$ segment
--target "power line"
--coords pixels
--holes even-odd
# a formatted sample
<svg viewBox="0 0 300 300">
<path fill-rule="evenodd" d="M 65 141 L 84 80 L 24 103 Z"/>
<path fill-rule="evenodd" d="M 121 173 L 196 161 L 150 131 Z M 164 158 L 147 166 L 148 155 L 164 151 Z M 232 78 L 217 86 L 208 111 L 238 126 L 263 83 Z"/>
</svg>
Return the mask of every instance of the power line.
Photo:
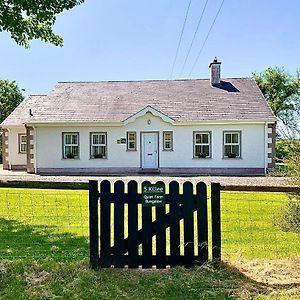
<svg viewBox="0 0 300 300">
<path fill-rule="evenodd" d="M 184 63 L 181 69 L 179 77 L 181 77 L 182 74 L 186 65 L 186 63 L 190 54 L 191 50 L 193 45 L 198 31 L 205 11 L 207 6 L 208 0 L 206 0 L 204 7 L 202 10 L 202 12 L 199 20 L 195 31 L 194 34 L 193 38 L 189 47 L 187 54 L 185 58 Z"/>
<path fill-rule="evenodd" d="M 170 77 L 171 78 L 172 78 L 174 70 L 175 65 L 176 63 L 179 50 L 181 44 L 182 38 L 184 31 L 187 19 L 191 4 L 192 0 L 189 0 L 189 2 L 186 13 L 184 21 L 181 32 L 175 56 L 173 63 L 171 72 Z"/>
<path fill-rule="evenodd" d="M 215 17 L 212 24 L 211 25 L 211 26 L 202 45 L 198 54 L 195 61 L 189 74 L 188 77 L 190 77 L 197 63 L 200 56 L 205 45 L 207 41 L 211 31 L 217 19 L 223 5 L 225 0 L 223 0 Z"/>
</svg>

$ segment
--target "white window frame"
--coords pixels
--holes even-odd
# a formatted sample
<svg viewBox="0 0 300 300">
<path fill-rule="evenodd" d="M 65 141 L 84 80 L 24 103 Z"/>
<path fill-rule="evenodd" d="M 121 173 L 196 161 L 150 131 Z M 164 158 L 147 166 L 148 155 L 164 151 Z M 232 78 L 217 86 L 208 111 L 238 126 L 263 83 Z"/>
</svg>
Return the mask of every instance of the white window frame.
<svg viewBox="0 0 300 300">
<path fill-rule="evenodd" d="M 236 155 L 235 159 L 236 158 L 241 158 L 241 131 L 224 131 L 223 134 L 223 157 L 225 158 L 229 158 L 228 155 L 226 155 L 225 147 L 228 146 L 232 147 L 234 146 L 238 146 L 239 151 L 239 155 Z M 238 136 L 238 142 L 236 143 L 232 142 L 228 143 L 226 141 L 226 135 L 228 134 L 232 134 L 230 135 L 237 134 Z M 232 152 L 233 154 L 233 151 Z"/>
<path fill-rule="evenodd" d="M 211 131 L 196 131 L 194 132 L 193 143 L 193 157 L 196 158 L 210 158 L 212 157 L 211 152 L 212 154 L 211 143 Z M 200 156 L 196 154 L 196 146 L 208 146 L 208 152 L 210 154 L 205 157 L 198 157 Z M 197 140 L 196 137 L 197 134 L 204 134 L 208 135 L 208 142 L 206 143 L 197 143 L 196 140 Z"/>
<path fill-rule="evenodd" d="M 135 131 L 128 131 L 127 134 L 127 151 L 137 151 L 137 136 Z M 133 142 L 134 142 L 134 147 L 132 148 L 130 148 L 130 143 Z M 130 135 L 134 135 L 134 139 L 130 139 Z"/>
<path fill-rule="evenodd" d="M 166 151 L 173 151 L 173 131 L 163 131 L 163 150 Z M 171 140 L 167 141 L 166 136 L 166 134 L 170 134 L 170 139 Z M 170 147 L 166 147 L 166 143 L 168 142 L 170 143 Z"/>
<path fill-rule="evenodd" d="M 91 132 L 90 135 L 90 158 L 93 159 L 106 159 L 107 157 L 107 132 Z M 104 147 L 104 149 L 105 155 L 102 155 L 102 157 L 95 157 L 93 154 L 93 147 Z M 96 136 L 94 135 L 99 135 L 104 136 L 104 143 L 100 143 L 96 144 L 93 143 L 93 136 Z"/>
<path fill-rule="evenodd" d="M 62 133 L 63 145 L 63 158 L 66 159 L 79 159 L 80 148 L 79 145 L 79 132 L 64 132 Z M 77 147 L 78 149 L 77 151 L 78 155 L 76 155 L 73 157 L 68 158 L 66 152 L 66 147 Z M 72 144 L 74 143 L 68 144 L 66 142 L 66 136 L 69 136 L 67 135 L 72 135 L 77 136 L 77 143 Z"/>
<path fill-rule="evenodd" d="M 19 148 L 18 146 L 19 154 L 26 154 L 27 152 L 27 135 L 22 133 L 21 133 L 19 134 L 18 135 L 18 142 Z M 22 137 L 25 137 L 25 143 L 23 140 L 22 142 Z M 25 146 L 25 150 L 21 148 L 23 147 L 21 146 Z"/>
</svg>

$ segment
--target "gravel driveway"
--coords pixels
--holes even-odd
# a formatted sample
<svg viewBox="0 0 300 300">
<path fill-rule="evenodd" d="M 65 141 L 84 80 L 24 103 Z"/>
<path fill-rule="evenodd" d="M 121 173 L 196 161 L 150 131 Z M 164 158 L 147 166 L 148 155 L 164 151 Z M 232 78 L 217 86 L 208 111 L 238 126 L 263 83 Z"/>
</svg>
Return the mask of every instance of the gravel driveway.
<svg viewBox="0 0 300 300">
<path fill-rule="evenodd" d="M 196 176 L 190 177 L 168 176 L 143 176 L 139 175 L 135 176 L 69 176 L 48 176 L 32 174 L 27 174 L 26 172 L 14 171 L 8 171 L 1 168 L 0 171 L 0 182 L 3 181 L 9 182 L 14 181 L 31 181 L 54 182 L 76 182 L 85 183 L 92 179 L 102 181 L 100 180 L 108 179 L 111 181 L 122 180 L 125 182 L 129 182 L 131 180 L 135 180 L 140 183 L 143 181 L 147 180 L 152 182 L 161 181 L 168 183 L 174 180 L 178 181 L 180 184 L 186 181 L 190 181 L 193 183 L 201 182 L 202 181 L 209 185 L 212 182 L 218 182 L 222 185 L 230 185 L 273 186 L 283 186 L 288 185 L 288 179 L 283 177 L 273 177 L 269 176 L 263 177 L 240 177 L 210 176 Z"/>
</svg>

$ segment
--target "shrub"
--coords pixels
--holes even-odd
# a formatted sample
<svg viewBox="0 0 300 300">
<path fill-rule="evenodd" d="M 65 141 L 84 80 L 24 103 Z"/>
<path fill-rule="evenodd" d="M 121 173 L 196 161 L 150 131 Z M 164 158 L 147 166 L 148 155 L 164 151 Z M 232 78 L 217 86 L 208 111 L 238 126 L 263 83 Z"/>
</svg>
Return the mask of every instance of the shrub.
<svg viewBox="0 0 300 300">
<path fill-rule="evenodd" d="M 284 205 L 283 210 L 281 215 L 278 220 L 278 224 L 281 229 L 286 232 L 292 232 L 296 233 L 300 235 L 300 195 L 289 195 L 289 199 L 285 206 Z"/>
<path fill-rule="evenodd" d="M 300 235 L 300 193 L 296 194 L 290 194 L 288 201 L 283 208 L 281 215 L 276 222 L 283 231 L 292 232 L 296 233 Z M 289 158 L 287 159 L 288 169 L 287 175 L 289 176 L 291 185 L 300 186 L 300 145 L 299 141 L 296 141 L 291 144 Z"/>
</svg>

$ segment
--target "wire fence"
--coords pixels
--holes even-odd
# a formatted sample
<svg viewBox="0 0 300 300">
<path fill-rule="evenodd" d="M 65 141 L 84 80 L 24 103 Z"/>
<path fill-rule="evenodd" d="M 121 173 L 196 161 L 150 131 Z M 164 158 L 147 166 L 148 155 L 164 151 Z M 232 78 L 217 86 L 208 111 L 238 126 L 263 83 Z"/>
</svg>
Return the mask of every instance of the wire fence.
<svg viewBox="0 0 300 300">
<path fill-rule="evenodd" d="M 56 260 L 76 260 L 88 257 L 88 191 L 61 190 L 6 189 L 0 189 L 0 259 L 30 258 L 39 259 L 45 259 L 50 258 Z"/>
<path fill-rule="evenodd" d="M 234 191 L 222 191 L 221 196 L 221 223 L 222 245 L 222 259 L 230 261 L 240 259 L 262 259 L 266 260 L 289 259 L 298 259 L 300 256 L 300 223 L 294 224 L 300 220 L 300 216 L 293 218 L 293 210 L 290 210 L 290 203 L 299 201 L 294 196 L 290 196 L 286 193 L 245 191 L 238 192 Z M 298 228 L 298 234 L 295 228 Z"/>
<path fill-rule="evenodd" d="M 55 190 L 8 188 L 0 188 L 0 259 L 50 259 L 58 261 L 69 261 L 89 259 L 89 246 L 88 237 L 89 231 L 88 190 Z M 287 193 L 269 192 L 222 191 L 221 197 L 222 260 L 231 261 L 238 259 L 260 259 L 265 260 L 276 259 L 300 259 L 300 233 L 286 227 L 286 211 L 291 200 Z M 210 216 L 210 205 L 208 205 L 209 212 Z"/>
</svg>

